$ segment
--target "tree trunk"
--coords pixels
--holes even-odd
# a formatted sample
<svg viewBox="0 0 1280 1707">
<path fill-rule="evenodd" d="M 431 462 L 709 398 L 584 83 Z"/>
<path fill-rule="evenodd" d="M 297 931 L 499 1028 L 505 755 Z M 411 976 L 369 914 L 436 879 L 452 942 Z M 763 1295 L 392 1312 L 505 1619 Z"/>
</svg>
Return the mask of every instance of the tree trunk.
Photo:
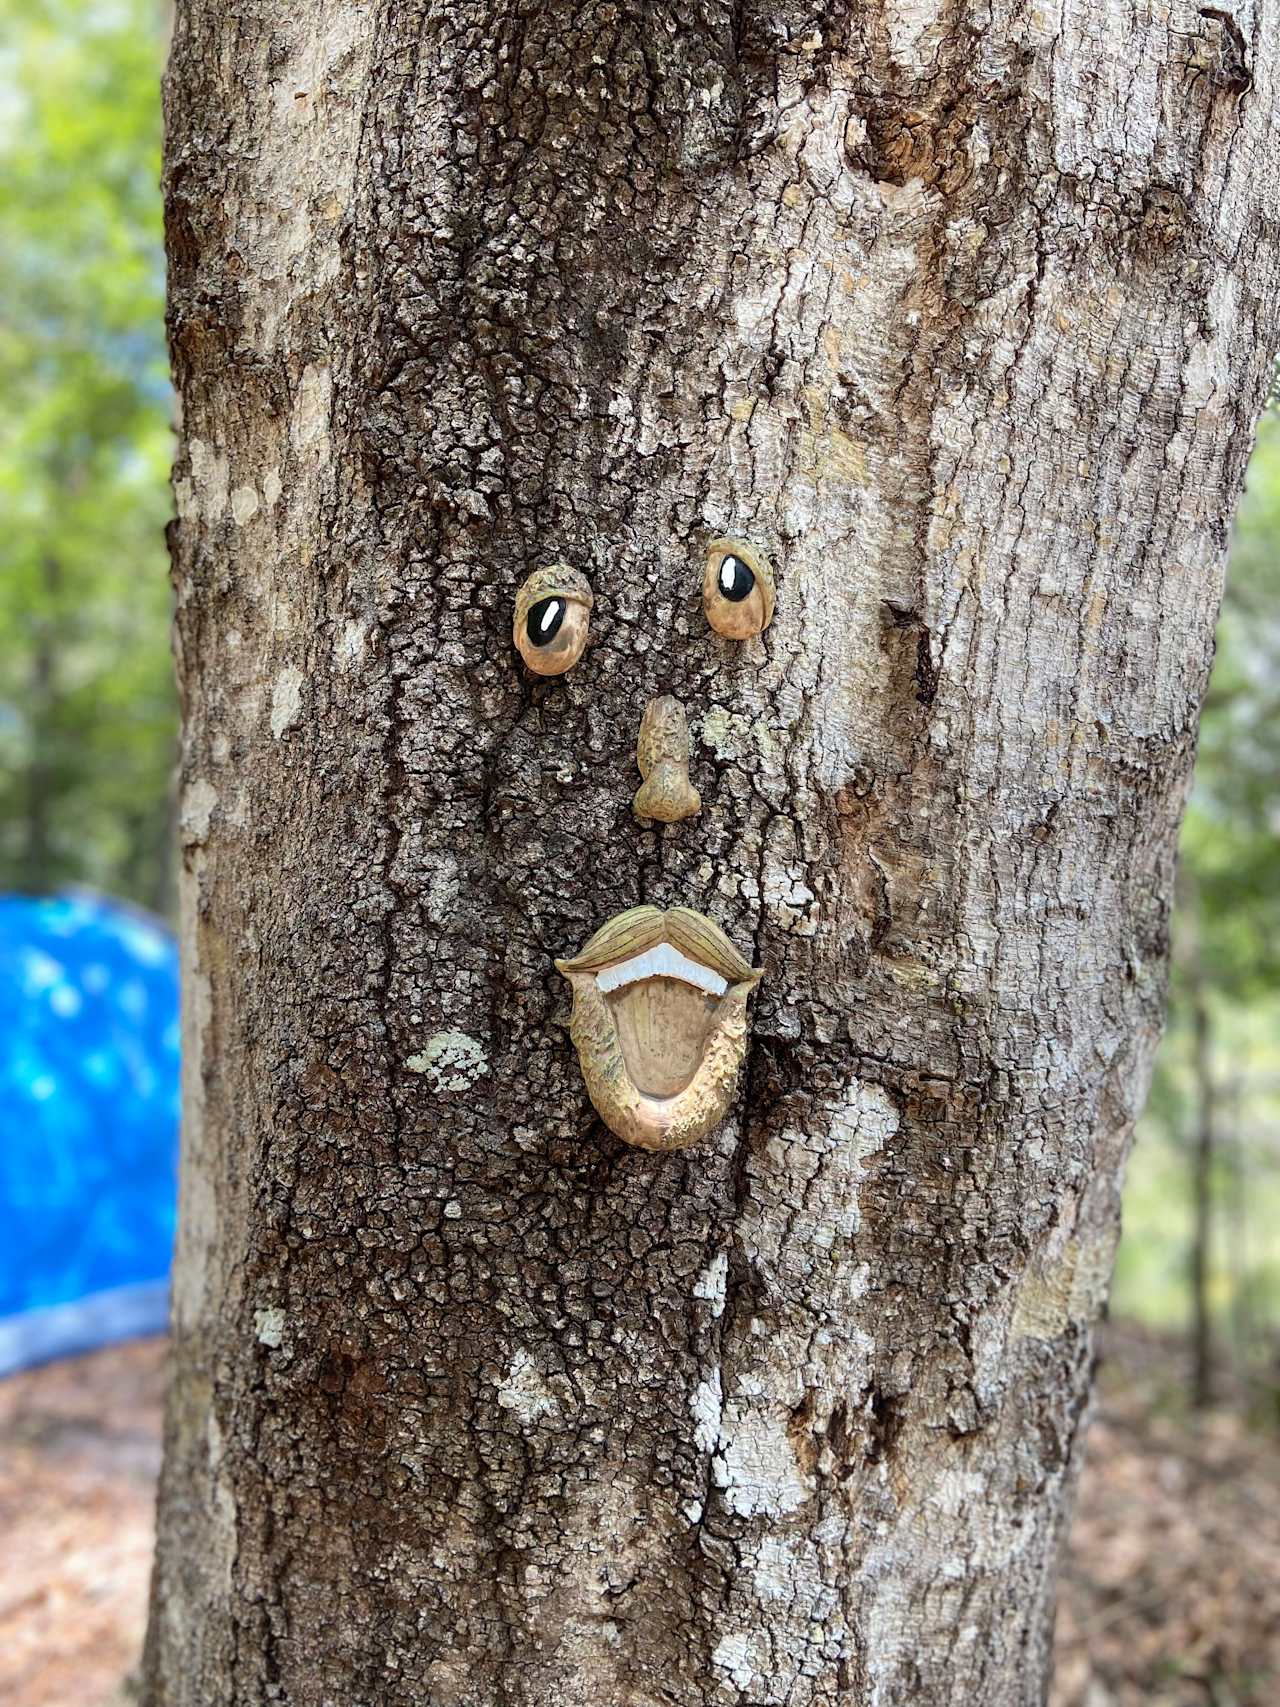
<svg viewBox="0 0 1280 1707">
<path fill-rule="evenodd" d="M 51 887 L 53 850 L 52 821 L 60 731 L 58 718 L 60 690 L 61 567 L 58 559 L 48 552 L 41 554 L 38 614 L 33 625 L 31 672 L 28 697 L 31 746 L 27 775 L 21 875 L 22 886 L 28 893 L 41 894 Z"/>
<path fill-rule="evenodd" d="M 1190 1258 L 1190 1284 L 1192 1307 L 1192 1403 L 1196 1409 L 1208 1408 L 1214 1398 L 1214 1340 L 1210 1293 L 1212 1250 L 1214 1177 L 1216 1151 L 1217 1101 L 1212 1026 L 1204 974 L 1194 934 L 1198 928 L 1191 925 L 1192 944 L 1188 960 L 1188 990 L 1191 1009 L 1194 1130 L 1191 1161 L 1192 1235 Z"/>
<path fill-rule="evenodd" d="M 1278 331 L 1277 0 L 1240 12 L 1124 4 L 616 6 L 300 0 L 293 7 L 180 5 L 167 86 L 171 341 L 184 418 L 173 538 L 185 735 L 186 1130 L 172 1393 L 144 1700 L 152 1707 L 711 1707 L 711 1703 L 1019 1705 L 1044 1698 L 1055 1570 L 1114 1241 L 1122 1163 L 1161 1020 L 1173 858 L 1234 506 Z M 731 1117 L 693 1149 L 657 1156 L 624 1146 L 594 1118 L 568 1034 L 570 990 L 552 967 L 610 915 L 641 902 L 701 908 L 766 975 L 754 999 L 754 1037 Z M 592 642 L 569 675 L 540 681 L 511 649 L 512 602 L 529 572 L 560 560 L 592 581 Z M 662 829 L 631 816 L 640 709 L 664 693 L 686 708 L 702 815 Z M 773 559 L 778 613 L 763 639 L 727 643 L 706 626 L 699 594 L 708 539 L 741 536 Z"/>
</svg>

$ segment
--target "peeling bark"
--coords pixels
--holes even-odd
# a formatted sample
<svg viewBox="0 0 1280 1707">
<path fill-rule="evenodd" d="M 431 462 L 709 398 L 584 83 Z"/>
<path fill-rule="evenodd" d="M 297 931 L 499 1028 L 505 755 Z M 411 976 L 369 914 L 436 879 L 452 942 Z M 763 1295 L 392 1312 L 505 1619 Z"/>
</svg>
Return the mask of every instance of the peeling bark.
<svg viewBox="0 0 1280 1707">
<path fill-rule="evenodd" d="M 1044 1698 L 1055 1569 L 1115 1236 L 1122 1163 L 1161 1019 L 1173 858 L 1234 506 L 1278 333 L 1276 0 L 1225 10 L 1113 0 L 653 5 L 304 0 L 292 6 L 180 4 L 167 89 L 171 348 L 184 412 L 172 536 L 185 723 L 186 1130 L 172 1394 L 144 1699 L 152 1707 L 404 1707 L 1019 1706 Z M 735 1113 L 707 1142 L 678 1156 L 627 1150 L 594 1120 L 568 1037 L 569 990 L 551 966 L 613 912 L 641 903 L 698 906 L 766 973 Z M 563 679 L 529 678 L 511 647 L 511 601 L 527 573 L 560 560 L 589 574 L 596 600 L 586 657 Z M 630 815 L 639 709 L 663 692 L 687 709 L 702 816 L 662 830 Z M 777 619 L 740 647 L 708 630 L 699 595 L 708 540 L 753 540 L 778 571 Z"/>
</svg>

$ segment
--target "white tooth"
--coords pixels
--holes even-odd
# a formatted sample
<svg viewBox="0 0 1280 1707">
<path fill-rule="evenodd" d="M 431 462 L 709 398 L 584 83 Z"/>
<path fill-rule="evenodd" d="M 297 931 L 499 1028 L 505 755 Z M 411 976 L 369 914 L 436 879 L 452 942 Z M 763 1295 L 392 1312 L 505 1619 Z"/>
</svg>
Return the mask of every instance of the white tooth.
<svg viewBox="0 0 1280 1707">
<path fill-rule="evenodd" d="M 721 977 L 708 969 L 695 964 L 686 974 L 690 981 L 709 993 L 718 995 L 723 994 L 727 987 L 726 981 Z"/>
<path fill-rule="evenodd" d="M 626 961 L 603 968 L 597 974 L 597 986 L 605 993 L 650 977 L 670 977 L 679 979 L 716 996 L 723 995 L 728 987 L 726 978 L 686 956 L 672 945 L 662 942 Z"/>
<path fill-rule="evenodd" d="M 693 982 L 711 994 L 722 995 L 727 991 L 727 980 L 717 973 L 694 962 L 685 962 L 689 969 L 685 975 Z"/>
</svg>

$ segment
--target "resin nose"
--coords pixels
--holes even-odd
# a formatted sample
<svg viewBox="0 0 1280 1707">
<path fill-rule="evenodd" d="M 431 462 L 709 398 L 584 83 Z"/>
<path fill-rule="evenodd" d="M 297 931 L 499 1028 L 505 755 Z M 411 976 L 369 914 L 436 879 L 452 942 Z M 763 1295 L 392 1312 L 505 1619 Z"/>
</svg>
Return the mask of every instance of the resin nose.
<svg viewBox="0 0 1280 1707">
<path fill-rule="evenodd" d="M 634 798 L 633 811 L 637 818 L 672 823 L 697 815 L 701 808 L 700 796 L 689 780 L 690 745 L 687 719 L 681 703 L 672 696 L 660 696 L 649 700 L 642 717 L 637 744 L 637 762 L 643 781 Z"/>
</svg>

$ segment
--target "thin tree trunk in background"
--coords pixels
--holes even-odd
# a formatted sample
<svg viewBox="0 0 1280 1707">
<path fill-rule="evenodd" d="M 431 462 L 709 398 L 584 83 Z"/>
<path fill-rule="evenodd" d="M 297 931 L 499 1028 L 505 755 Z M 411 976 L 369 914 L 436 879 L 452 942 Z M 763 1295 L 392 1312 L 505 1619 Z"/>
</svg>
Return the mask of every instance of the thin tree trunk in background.
<svg viewBox="0 0 1280 1707">
<path fill-rule="evenodd" d="M 1252 1180 L 1249 1155 L 1250 1135 L 1245 1115 L 1246 1082 L 1237 1071 L 1221 1094 L 1225 1105 L 1223 1150 L 1229 1158 L 1230 1229 L 1227 1241 L 1230 1268 L 1232 1337 L 1237 1371 L 1251 1402 L 1257 1397 L 1259 1372 L 1254 1363 L 1261 1340 L 1253 1293 L 1253 1218 L 1251 1207 Z"/>
<path fill-rule="evenodd" d="M 177 806 L 174 781 L 171 774 L 161 811 L 148 827 L 148 839 L 151 845 L 151 878 L 148 905 L 158 916 L 171 919 L 176 901 Z"/>
<path fill-rule="evenodd" d="M 766 1707 L 1021 1707 L 1044 1698 L 1054 1587 L 1127 1146 L 1161 1021 L 1174 853 L 1234 507 L 1278 332 L 1277 0 L 1240 13 L 1128 4 L 600 6 L 309 0 L 287 7 L 180 4 L 166 93 L 170 335 L 184 415 L 173 545 L 182 690 L 186 1115 L 172 1390 L 144 1700 L 152 1707 Z M 702 908 L 766 971 L 740 1099 L 713 1137 L 675 1156 L 627 1150 L 594 1120 L 568 1037 L 569 992 L 551 962 L 638 901 Z M 569 676 L 534 682 L 510 648 L 512 600 L 528 572 L 560 559 L 592 578 L 592 645 Z M 630 815 L 639 708 L 665 691 L 687 709 L 702 816 L 658 832 Z M 765 639 L 736 650 L 707 630 L 698 597 L 707 540 L 744 535 L 776 562 L 778 614 Z"/>
<path fill-rule="evenodd" d="M 1202 970 L 1196 957 L 1191 987 L 1193 1038 L 1193 1072 L 1196 1091 L 1192 1176 L 1193 1224 L 1191 1259 L 1192 1333 L 1192 1402 L 1198 1409 L 1211 1406 L 1214 1394 L 1214 1352 L 1210 1289 L 1213 1225 L 1213 1199 L 1216 1141 L 1216 1099 L 1211 1022 Z"/>
<path fill-rule="evenodd" d="M 30 685 L 28 692 L 32 746 L 27 774 L 25 828 L 21 869 L 23 887 L 30 893 L 41 893 L 49 886 L 51 877 L 52 839 L 51 819 L 56 767 L 55 727 L 58 699 L 58 604 L 61 586 L 61 569 L 58 560 L 47 552 L 40 559 L 41 592 L 33 642 Z"/>
</svg>

